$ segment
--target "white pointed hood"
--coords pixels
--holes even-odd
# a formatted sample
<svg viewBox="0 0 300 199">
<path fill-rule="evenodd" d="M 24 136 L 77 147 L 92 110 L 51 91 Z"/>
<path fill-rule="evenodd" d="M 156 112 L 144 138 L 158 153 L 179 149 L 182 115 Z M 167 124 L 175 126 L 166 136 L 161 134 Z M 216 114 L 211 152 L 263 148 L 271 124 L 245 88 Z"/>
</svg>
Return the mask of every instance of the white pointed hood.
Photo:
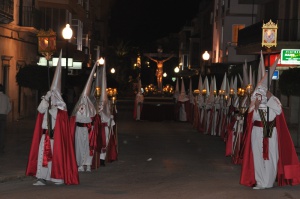
<svg viewBox="0 0 300 199">
<path fill-rule="evenodd" d="M 203 88 L 203 83 L 202 79 L 201 74 L 199 76 L 198 89 L 200 93 L 202 92 Z"/>
<path fill-rule="evenodd" d="M 204 80 L 204 89 L 206 89 L 206 96 L 208 96 L 210 92 L 209 84 L 207 76 L 206 76 Z"/>
<path fill-rule="evenodd" d="M 175 92 L 174 92 L 173 97 L 173 99 L 174 97 L 177 102 L 180 93 L 179 90 L 179 79 L 177 76 L 176 81 Z"/>
<path fill-rule="evenodd" d="M 50 89 L 51 93 L 51 105 L 53 106 L 57 106 L 58 109 L 65 110 L 66 112 L 67 108 L 66 105 L 61 95 L 61 81 L 62 69 L 61 65 L 62 55 L 62 51 L 61 49 L 60 53 L 56 68 L 55 72 Z"/>
<path fill-rule="evenodd" d="M 275 61 L 270 68 L 269 67 L 270 72 L 266 73 L 265 74 L 262 78 L 260 82 L 257 85 L 254 91 L 251 96 L 251 102 L 249 110 L 250 113 L 254 108 L 256 106 L 254 105 L 257 95 L 261 95 L 261 104 L 265 104 L 267 103 L 267 99 L 266 94 L 271 84 L 273 74 L 277 66 L 280 56 L 279 56 Z M 269 86 L 268 83 L 268 73 L 269 75 Z"/>
<path fill-rule="evenodd" d="M 107 86 L 106 69 L 106 64 L 105 64 L 100 68 L 103 70 L 100 70 L 101 74 L 100 73 L 101 79 L 101 83 L 100 81 L 101 87 L 101 91 L 100 104 L 102 107 L 103 108 L 101 112 L 105 114 L 108 117 L 110 117 L 110 107 L 108 99 L 107 90 Z"/>
<path fill-rule="evenodd" d="M 221 86 L 220 90 L 225 91 L 226 90 L 226 86 L 227 82 L 226 83 L 227 77 L 226 72 L 225 72 Z"/>
<path fill-rule="evenodd" d="M 95 107 L 93 103 L 90 98 L 91 89 L 93 80 L 94 74 L 96 70 L 97 64 L 95 63 L 93 68 L 90 74 L 82 93 L 72 112 L 72 116 L 79 115 L 77 116 L 93 117 L 95 116 L 97 112 Z"/>
<path fill-rule="evenodd" d="M 178 101 L 183 102 L 190 100 L 189 99 L 187 95 L 186 96 L 184 81 L 182 77 L 181 86 L 181 90 L 180 94 L 178 98 Z"/>
<path fill-rule="evenodd" d="M 259 83 L 262 78 L 265 74 L 265 69 L 266 71 L 264 63 L 264 58 L 261 50 L 260 62 L 259 63 L 257 78 L 257 84 Z"/>
</svg>

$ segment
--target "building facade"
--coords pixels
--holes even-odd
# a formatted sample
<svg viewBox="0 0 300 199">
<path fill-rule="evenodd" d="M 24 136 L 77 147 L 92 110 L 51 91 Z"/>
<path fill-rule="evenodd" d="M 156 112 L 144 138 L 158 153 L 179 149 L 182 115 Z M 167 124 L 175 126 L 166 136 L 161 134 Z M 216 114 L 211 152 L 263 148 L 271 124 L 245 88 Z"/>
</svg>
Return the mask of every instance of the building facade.
<svg viewBox="0 0 300 199">
<path fill-rule="evenodd" d="M 57 58 L 61 49 L 64 59 L 71 58 L 71 62 L 68 62 L 69 69 L 68 74 L 73 75 L 73 62 L 81 63 L 81 67 L 89 67 L 100 55 L 100 51 L 105 49 L 105 45 L 107 45 L 108 29 L 108 19 L 111 6 L 114 4 L 114 0 L 17 0 L 2 0 L 0 3 L 0 54 L 1 58 L 0 69 L 0 82 L 4 85 L 6 94 L 10 97 L 12 105 L 12 111 L 9 116 L 12 121 L 24 117 L 35 115 L 37 104 L 39 100 L 36 91 L 28 88 L 23 88 L 18 85 L 16 79 L 16 75 L 19 69 L 28 65 L 36 65 L 43 56 L 38 52 L 37 35 L 40 30 L 53 30 L 56 34 L 56 47 L 57 51 L 52 55 Z M 73 35 L 71 39 L 67 41 L 62 37 L 62 29 L 69 23 L 73 31 Z M 66 61 L 63 61 L 63 67 L 66 67 Z"/>
</svg>

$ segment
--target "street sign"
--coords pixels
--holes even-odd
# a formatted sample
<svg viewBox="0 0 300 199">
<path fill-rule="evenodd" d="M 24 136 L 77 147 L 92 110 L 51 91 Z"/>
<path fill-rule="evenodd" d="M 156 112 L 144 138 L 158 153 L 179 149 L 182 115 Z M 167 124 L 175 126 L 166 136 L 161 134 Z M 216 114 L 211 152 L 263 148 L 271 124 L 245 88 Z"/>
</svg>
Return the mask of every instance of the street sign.
<svg viewBox="0 0 300 199">
<path fill-rule="evenodd" d="M 272 77 L 272 80 L 279 80 L 279 70 L 275 70 Z"/>
<path fill-rule="evenodd" d="M 300 49 L 282 49 L 281 52 L 281 64 L 300 65 Z"/>
</svg>

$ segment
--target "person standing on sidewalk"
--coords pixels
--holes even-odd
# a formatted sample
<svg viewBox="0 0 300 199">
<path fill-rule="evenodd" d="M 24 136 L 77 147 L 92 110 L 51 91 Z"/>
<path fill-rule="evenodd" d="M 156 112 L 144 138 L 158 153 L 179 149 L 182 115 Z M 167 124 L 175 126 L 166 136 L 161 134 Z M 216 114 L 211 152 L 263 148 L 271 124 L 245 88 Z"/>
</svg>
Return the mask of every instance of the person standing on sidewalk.
<svg viewBox="0 0 300 199">
<path fill-rule="evenodd" d="M 11 106 L 9 98 L 4 92 L 4 88 L 2 84 L 0 84 L 0 153 L 2 153 L 4 152 L 6 136 L 7 120 L 7 116 L 8 114 L 11 110 Z"/>
<path fill-rule="evenodd" d="M 61 61 L 62 51 L 60 55 L 50 89 L 45 96 L 42 97 L 42 100 L 38 107 L 38 114 L 34 130 L 26 172 L 26 176 L 34 176 L 38 179 L 33 185 L 37 186 L 46 185 L 46 182 L 52 182 L 57 185 L 67 184 L 65 185 L 75 184 L 79 184 L 79 178 L 76 161 L 74 147 L 74 134 L 71 134 L 69 128 L 69 119 L 66 105 L 61 95 Z"/>
</svg>

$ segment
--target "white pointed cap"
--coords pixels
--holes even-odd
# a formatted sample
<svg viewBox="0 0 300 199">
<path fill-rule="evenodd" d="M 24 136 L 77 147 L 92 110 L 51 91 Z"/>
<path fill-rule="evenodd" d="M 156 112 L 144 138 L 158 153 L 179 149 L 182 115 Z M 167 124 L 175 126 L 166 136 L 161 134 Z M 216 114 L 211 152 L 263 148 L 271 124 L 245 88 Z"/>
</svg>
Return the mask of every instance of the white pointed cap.
<svg viewBox="0 0 300 199">
<path fill-rule="evenodd" d="M 62 70 L 61 65 L 62 55 L 62 51 L 61 49 L 60 53 L 56 68 L 54 76 L 52 82 L 50 89 L 51 91 L 55 90 L 59 92 L 60 94 L 61 92 L 61 78 Z"/>
<path fill-rule="evenodd" d="M 82 95 L 88 96 L 90 95 L 91 87 L 93 80 L 94 74 L 96 70 L 97 64 L 95 63 L 91 72 L 87 81 L 84 89 L 82 93 Z"/>
<path fill-rule="evenodd" d="M 182 77 L 181 86 L 181 94 L 186 94 L 185 89 L 185 87 L 183 78 Z"/>
<path fill-rule="evenodd" d="M 79 116 L 90 117 L 94 117 L 96 114 L 96 109 L 93 102 L 92 102 L 90 98 L 91 90 L 93 79 L 94 74 L 97 66 L 96 62 L 90 74 L 82 93 L 72 112 L 72 116 L 76 116 L 75 115 Z"/>
<path fill-rule="evenodd" d="M 242 78 L 239 73 L 238 75 L 240 82 L 241 87 L 243 87 L 244 83 Z"/>
<path fill-rule="evenodd" d="M 235 76 L 234 79 L 233 84 L 233 88 L 236 96 L 237 92 L 237 76 Z"/>
<path fill-rule="evenodd" d="M 101 87 L 101 93 L 100 102 L 104 102 L 107 103 L 108 99 L 107 93 L 106 88 L 107 90 L 107 85 L 106 70 L 106 66 L 105 64 L 100 68 L 102 69 L 101 72 L 101 83 L 100 81 Z"/>
<path fill-rule="evenodd" d="M 173 98 L 175 98 L 175 100 L 177 100 L 179 95 L 179 79 L 177 76 L 176 80 L 175 93 L 174 91 Z"/>
<path fill-rule="evenodd" d="M 229 96 L 230 91 L 230 87 L 229 82 L 227 76 L 226 79 L 226 84 L 225 95 L 228 96 Z"/>
<path fill-rule="evenodd" d="M 247 70 L 247 63 L 245 59 L 245 64 L 243 66 L 243 83 L 242 87 L 244 88 L 248 86 L 247 85 L 249 84 L 249 76 Z"/>
<path fill-rule="evenodd" d="M 198 89 L 200 92 L 203 90 L 203 83 L 202 79 L 201 74 L 199 76 Z"/>
<path fill-rule="evenodd" d="M 207 76 L 206 76 L 204 80 L 204 89 L 206 89 L 206 95 L 209 95 L 210 91 L 209 84 Z"/>
<path fill-rule="evenodd" d="M 183 102 L 190 100 L 189 99 L 186 94 L 185 89 L 184 81 L 182 77 L 181 87 L 181 91 L 179 97 L 178 96 L 178 101 Z"/>
<path fill-rule="evenodd" d="M 214 81 L 214 88 L 213 86 L 215 92 L 216 90 L 217 92 L 216 83 L 216 79 L 215 75 L 213 79 Z"/>
<path fill-rule="evenodd" d="M 221 86 L 220 90 L 225 91 L 226 89 L 226 85 L 227 81 L 226 83 L 227 77 L 226 72 L 225 72 Z"/>
<path fill-rule="evenodd" d="M 230 89 L 233 89 L 233 81 L 234 77 L 232 76 L 230 79 Z"/>
<path fill-rule="evenodd" d="M 277 58 L 274 63 L 273 63 L 271 67 L 269 67 L 270 72 L 266 73 L 265 74 L 262 78 L 260 82 L 259 82 L 257 86 L 261 86 L 260 85 L 268 89 L 270 87 L 273 75 L 274 72 L 276 68 L 280 57 L 277 57 Z M 269 86 L 268 83 L 268 73 L 270 74 L 269 79 Z"/>
<path fill-rule="evenodd" d="M 266 70 L 265 68 L 263 55 L 261 50 L 260 62 L 259 63 L 258 71 L 257 80 L 257 85 L 265 74 L 265 70 Z"/>
</svg>

